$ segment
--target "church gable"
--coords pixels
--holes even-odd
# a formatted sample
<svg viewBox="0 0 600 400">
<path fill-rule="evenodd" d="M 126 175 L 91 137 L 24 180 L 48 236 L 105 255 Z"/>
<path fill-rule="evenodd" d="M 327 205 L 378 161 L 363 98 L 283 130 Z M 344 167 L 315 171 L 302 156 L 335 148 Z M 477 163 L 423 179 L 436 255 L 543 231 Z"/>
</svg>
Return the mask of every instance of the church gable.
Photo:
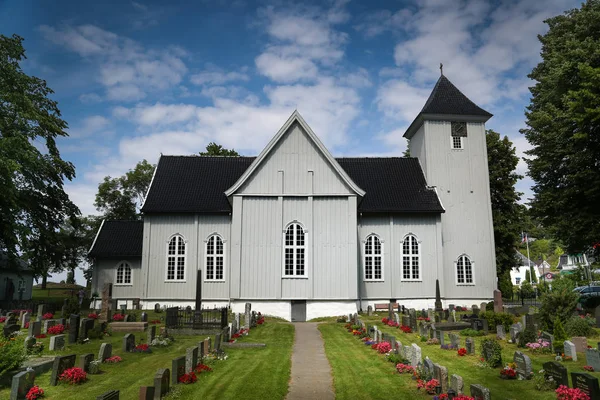
<svg viewBox="0 0 600 400">
<path fill-rule="evenodd" d="M 355 195 L 364 196 L 364 191 L 356 185 L 343 169 L 331 155 L 301 118 L 298 113 L 294 112 L 288 121 L 239 180 L 225 193 L 229 196 L 233 194 L 256 195 Z"/>
</svg>

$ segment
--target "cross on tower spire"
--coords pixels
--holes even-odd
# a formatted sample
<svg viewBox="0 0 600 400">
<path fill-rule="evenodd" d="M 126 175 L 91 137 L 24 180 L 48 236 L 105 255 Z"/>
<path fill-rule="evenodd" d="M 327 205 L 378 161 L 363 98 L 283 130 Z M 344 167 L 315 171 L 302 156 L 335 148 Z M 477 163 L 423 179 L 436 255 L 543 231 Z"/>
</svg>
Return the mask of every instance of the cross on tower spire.
<svg viewBox="0 0 600 400">
<path fill-rule="evenodd" d="M 443 77 L 443 65 L 444 64 L 440 63 L 440 67 L 438 68 L 440 68 L 440 72 Z"/>
</svg>

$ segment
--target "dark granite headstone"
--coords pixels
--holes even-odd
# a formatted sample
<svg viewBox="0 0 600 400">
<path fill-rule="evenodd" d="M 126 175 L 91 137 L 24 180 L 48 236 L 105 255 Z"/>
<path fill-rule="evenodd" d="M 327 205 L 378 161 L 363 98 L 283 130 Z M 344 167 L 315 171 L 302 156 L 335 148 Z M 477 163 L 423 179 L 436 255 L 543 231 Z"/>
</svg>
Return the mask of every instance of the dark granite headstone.
<svg viewBox="0 0 600 400">
<path fill-rule="evenodd" d="M 79 359 L 79 363 L 78 367 L 85 371 L 86 373 L 89 372 L 89 366 L 92 361 L 94 361 L 94 354 L 90 353 L 80 355 Z"/>
<path fill-rule="evenodd" d="M 156 326 L 154 325 L 149 325 L 147 329 L 147 343 L 149 344 L 155 339 L 156 335 Z"/>
<path fill-rule="evenodd" d="M 575 372 L 571 372 L 571 377 L 573 388 L 579 388 L 583 392 L 589 396 L 591 400 L 600 400 L 600 390 L 599 386 L 598 379 L 591 375 L 587 373 Z"/>
<path fill-rule="evenodd" d="M 186 356 L 182 356 L 172 360 L 172 370 L 173 372 L 171 378 L 171 384 L 175 385 L 179 382 L 179 378 L 182 376 L 186 373 Z"/>
<path fill-rule="evenodd" d="M 110 343 L 102 343 L 99 350 L 98 359 L 102 362 L 104 362 L 108 357 L 109 359 L 112 355 L 112 344 Z"/>
<path fill-rule="evenodd" d="M 481 319 L 477 319 L 477 318 L 471 320 L 471 329 L 479 331 L 483 330 L 484 328 L 483 320 Z"/>
<path fill-rule="evenodd" d="M 140 321 L 143 322 L 148 322 L 148 314 L 146 312 L 142 312 L 141 314 Z"/>
<path fill-rule="evenodd" d="M 82 318 L 80 324 L 80 332 L 79 337 L 83 339 L 88 338 L 88 332 L 93 329 L 94 325 L 94 319 Z"/>
<path fill-rule="evenodd" d="M 222 336 L 223 335 L 219 332 L 220 333 L 215 334 L 215 338 L 214 349 L 215 351 L 219 351 L 221 346 Z"/>
<path fill-rule="evenodd" d="M 169 392 L 170 380 L 170 373 L 169 369 L 159 369 L 154 377 L 154 399 L 159 400 L 165 395 Z"/>
<path fill-rule="evenodd" d="M 161 311 L 160 305 L 159 303 L 155 303 L 154 310 L 155 313 L 160 313 Z"/>
<path fill-rule="evenodd" d="M 29 336 L 35 337 L 41 334 L 41 327 L 42 323 L 39 321 L 30 321 L 28 332 Z"/>
<path fill-rule="evenodd" d="M 59 335 L 51 336 L 50 339 L 49 350 L 52 351 L 59 351 L 63 349 L 64 349 L 65 343 L 65 337 L 64 333 Z"/>
<path fill-rule="evenodd" d="M 74 354 L 70 354 L 72 355 L 60 356 L 55 357 L 52 370 L 50 382 L 50 386 L 55 386 L 58 384 L 58 380 L 61 374 L 67 369 L 75 367 L 76 355 Z"/>
<path fill-rule="evenodd" d="M 18 331 L 20 330 L 20 326 L 16 324 L 12 324 L 8 325 L 9 324 L 5 325 L 3 329 L 3 333 L 6 338 L 10 337 L 13 333 Z"/>
<path fill-rule="evenodd" d="M 427 357 L 426 357 L 423 363 L 423 370 L 425 375 L 424 380 L 428 381 L 435 377 L 434 376 L 434 363 Z"/>
<path fill-rule="evenodd" d="M 468 337 L 465 342 L 466 350 L 467 350 L 467 354 L 475 354 L 475 342 L 473 338 L 469 337 Z"/>
<path fill-rule="evenodd" d="M 124 336 L 122 342 L 122 351 L 124 352 L 128 352 L 133 351 L 134 348 L 135 350 L 135 335 L 130 333 Z"/>
<path fill-rule="evenodd" d="M 10 397 L 10 400 L 18 400 L 25 399 L 28 392 L 34 385 L 35 377 L 35 371 L 30 370 L 18 373 L 12 377 L 12 381 Z"/>
<path fill-rule="evenodd" d="M 554 361 L 550 361 L 543 364 L 544 374 L 547 380 L 551 377 L 554 382 L 556 382 L 557 387 L 563 385 L 569 387 L 569 382 L 567 368 L 558 362 Z"/>
<path fill-rule="evenodd" d="M 109 391 L 104 393 L 96 397 L 96 400 L 119 400 L 119 390 L 111 390 Z"/>
<path fill-rule="evenodd" d="M 154 400 L 155 388 L 152 386 L 141 386 L 140 388 L 138 400 Z"/>
<path fill-rule="evenodd" d="M 477 384 L 471 384 L 470 386 L 470 390 L 471 396 L 478 400 L 491 400 L 491 397 L 489 389 L 481 385 Z"/>
<path fill-rule="evenodd" d="M 69 344 L 77 343 L 79 330 L 80 322 L 80 316 L 78 315 L 71 315 L 69 319 L 69 335 L 68 340 Z"/>
</svg>

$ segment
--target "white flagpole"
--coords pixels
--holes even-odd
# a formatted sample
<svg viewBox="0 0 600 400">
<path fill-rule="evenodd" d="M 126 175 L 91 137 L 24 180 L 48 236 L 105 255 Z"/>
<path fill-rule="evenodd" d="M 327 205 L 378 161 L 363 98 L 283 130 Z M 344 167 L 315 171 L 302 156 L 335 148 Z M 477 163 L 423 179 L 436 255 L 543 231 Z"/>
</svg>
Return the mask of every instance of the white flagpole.
<svg viewBox="0 0 600 400">
<path fill-rule="evenodd" d="M 528 266 L 530 274 L 530 282 L 532 285 L 533 281 L 532 276 L 533 272 L 531 269 L 530 261 L 531 263 L 530 257 L 527 234 L 525 234 L 524 238 L 525 242 L 526 240 L 527 250 Z"/>
</svg>

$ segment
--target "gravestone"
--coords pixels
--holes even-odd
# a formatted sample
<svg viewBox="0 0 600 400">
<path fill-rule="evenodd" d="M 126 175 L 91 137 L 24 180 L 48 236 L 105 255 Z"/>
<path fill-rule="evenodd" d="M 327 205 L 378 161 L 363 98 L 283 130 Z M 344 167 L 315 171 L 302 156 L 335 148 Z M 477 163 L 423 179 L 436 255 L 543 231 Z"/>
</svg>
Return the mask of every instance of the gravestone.
<svg viewBox="0 0 600 400">
<path fill-rule="evenodd" d="M 80 328 L 80 332 L 79 337 L 82 339 L 88 338 L 88 335 L 89 331 L 93 329 L 94 325 L 94 319 L 83 318 L 81 319 Z"/>
<path fill-rule="evenodd" d="M 596 349 L 586 349 L 586 364 L 592 367 L 593 367 L 594 371 L 600 371 L 600 354 L 598 350 Z"/>
<path fill-rule="evenodd" d="M 491 400 L 491 397 L 489 389 L 481 385 L 477 384 L 472 384 L 471 383 L 470 388 L 471 397 L 474 397 L 475 399 L 482 400 Z"/>
<path fill-rule="evenodd" d="M 447 368 L 438 364 L 434 364 L 434 378 L 437 379 L 441 386 L 442 393 L 446 393 L 448 390 L 448 372 Z"/>
<path fill-rule="evenodd" d="M 155 303 L 154 307 L 154 311 L 155 313 L 159 313 L 161 312 L 161 308 L 159 303 Z"/>
<path fill-rule="evenodd" d="M 484 335 L 488 335 L 489 333 L 489 328 L 488 321 L 486 319 L 482 319 L 482 327 Z"/>
<path fill-rule="evenodd" d="M 204 339 L 205 345 L 206 354 L 210 353 L 212 349 L 211 342 L 212 344 L 212 338 L 210 337 L 208 337 Z"/>
<path fill-rule="evenodd" d="M 76 343 L 78 339 L 79 327 L 79 323 L 80 319 L 79 315 L 71 315 L 69 319 L 69 335 L 68 340 L 69 344 L 71 344 Z"/>
<path fill-rule="evenodd" d="M 67 369 L 72 368 L 75 366 L 76 357 L 75 353 L 70 355 L 62 356 L 58 356 L 54 359 L 50 381 L 50 386 L 55 386 L 58 384 L 58 380 L 61 374 Z"/>
<path fill-rule="evenodd" d="M 143 322 L 148 322 L 148 314 L 146 312 L 142 312 L 141 314 L 140 321 Z"/>
<path fill-rule="evenodd" d="M 440 345 L 444 345 L 444 331 L 439 330 L 435 330 L 434 332 L 434 336 L 437 340 L 438 339 Z"/>
<path fill-rule="evenodd" d="M 577 352 L 585 352 L 588 347 L 587 338 L 585 337 L 572 337 L 571 340 L 574 344 Z"/>
<path fill-rule="evenodd" d="M 392 350 L 393 353 L 395 353 L 396 345 L 396 340 L 395 336 L 389 335 L 388 338 L 388 342 L 390 343 Z"/>
<path fill-rule="evenodd" d="M 237 327 L 235 334 L 241 327 L 241 314 L 239 313 L 235 313 L 235 321 L 236 329 Z"/>
<path fill-rule="evenodd" d="M 56 321 L 56 325 L 64 325 L 62 326 L 66 328 L 66 318 L 59 318 L 54 321 Z"/>
<path fill-rule="evenodd" d="M 413 343 L 411 346 L 411 365 L 414 367 L 418 366 L 418 365 L 421 361 L 421 349 L 417 344 Z"/>
<path fill-rule="evenodd" d="M 169 392 L 170 380 L 170 373 L 169 369 L 159 369 L 154 377 L 154 399 L 159 400 L 165 395 Z"/>
<path fill-rule="evenodd" d="M 403 354 L 405 359 L 408 360 L 412 365 L 412 347 L 407 345 L 406 344 L 403 348 Z"/>
<path fill-rule="evenodd" d="M 98 358 L 101 362 L 105 362 L 104 361 L 112 356 L 112 344 L 110 343 L 102 343 L 99 350 Z"/>
<path fill-rule="evenodd" d="M 51 336 L 50 339 L 49 350 L 52 351 L 59 351 L 64 349 L 65 345 L 65 337 L 64 333 L 59 335 Z"/>
<path fill-rule="evenodd" d="M 17 324 L 6 324 L 3 329 L 3 333 L 6 338 L 10 337 L 13 333 L 18 331 L 20 330 L 20 326 Z"/>
<path fill-rule="evenodd" d="M 600 326 L 600 305 L 596 307 L 595 312 L 596 327 L 599 328 Z"/>
<path fill-rule="evenodd" d="M 497 338 L 500 340 L 504 340 L 506 339 L 506 335 L 505 330 L 503 325 L 498 325 L 496 326 L 497 334 Z"/>
<path fill-rule="evenodd" d="M 112 311 L 111 307 L 112 297 L 112 283 L 105 283 L 103 287 L 101 301 L 101 310 L 99 318 L 104 321 L 112 321 Z"/>
<path fill-rule="evenodd" d="M 496 289 L 493 293 L 494 303 L 494 311 L 495 313 L 499 313 L 503 312 L 503 306 L 502 293 L 501 291 Z"/>
<path fill-rule="evenodd" d="M 179 382 L 179 378 L 185 374 L 186 366 L 186 356 L 182 356 L 172 360 L 172 370 L 173 372 L 171 378 L 171 384 L 174 385 L 178 383 Z"/>
<path fill-rule="evenodd" d="M 483 320 L 481 319 L 476 318 L 471 320 L 471 329 L 479 331 L 482 331 L 484 328 Z"/>
<path fill-rule="evenodd" d="M 525 322 L 525 329 L 535 329 L 534 324 L 535 326 L 534 316 L 531 314 L 527 314 L 524 316 Z"/>
<path fill-rule="evenodd" d="M 152 325 L 147 328 L 147 343 L 150 344 L 152 343 L 156 336 L 156 326 L 154 325 Z"/>
<path fill-rule="evenodd" d="M 215 351 L 219 351 L 221 347 L 222 335 L 221 333 L 217 333 L 216 335 L 215 333 L 215 338 L 214 349 Z"/>
<path fill-rule="evenodd" d="M 428 381 L 434 378 L 434 363 L 426 356 L 423 362 L 424 380 Z"/>
<path fill-rule="evenodd" d="M 451 323 L 452 323 L 456 322 L 455 313 L 455 312 L 453 309 L 449 314 L 448 318 L 448 322 Z"/>
<path fill-rule="evenodd" d="M 30 317 L 31 317 L 29 313 L 27 312 L 25 312 L 22 317 L 20 322 L 21 324 L 21 329 L 23 329 L 25 328 L 27 323 L 30 322 Z"/>
<path fill-rule="evenodd" d="M 557 386 L 563 385 L 569 387 L 569 382 L 567 368 L 558 362 L 554 361 L 550 361 L 543 364 L 544 375 L 547 381 L 551 377 L 554 382 L 556 382 Z"/>
<path fill-rule="evenodd" d="M 479 315 L 479 311 L 480 311 L 478 306 L 476 305 L 472 305 L 472 317 L 473 315 L 476 319 Z"/>
<path fill-rule="evenodd" d="M 409 309 L 409 322 L 411 329 L 411 330 L 416 331 L 417 327 L 417 321 L 416 310 L 414 309 Z"/>
<path fill-rule="evenodd" d="M 576 348 L 574 343 L 570 341 L 565 341 L 564 344 L 564 352 L 565 356 L 569 356 L 571 357 L 573 361 L 577 361 L 577 355 Z"/>
<path fill-rule="evenodd" d="M 465 340 L 465 345 L 467 352 L 467 354 L 475 354 L 475 342 L 473 338 L 469 337 Z"/>
<path fill-rule="evenodd" d="M 554 336 L 548 332 L 544 331 L 543 331 L 540 336 L 540 338 L 548 342 L 549 342 L 551 351 L 554 351 Z"/>
<path fill-rule="evenodd" d="M 600 399 L 600 390 L 599 386 L 598 379 L 591 375 L 587 373 L 575 372 L 571 372 L 571 377 L 573 388 L 579 388 L 583 392 L 589 396 L 591 400 L 596 400 Z"/>
<path fill-rule="evenodd" d="M 368 316 L 372 316 L 373 314 L 373 307 L 369 305 L 367 308 L 367 314 Z"/>
<path fill-rule="evenodd" d="M 450 333 L 448 334 L 451 346 L 454 349 L 458 349 L 460 346 L 460 336 L 454 333 Z"/>
<path fill-rule="evenodd" d="M 130 333 L 124 336 L 122 340 L 122 351 L 124 352 L 128 352 L 133 351 L 134 348 L 135 350 L 135 335 Z"/>
<path fill-rule="evenodd" d="M 192 372 L 198 364 L 198 355 L 199 349 L 196 345 L 196 347 L 187 348 L 186 351 L 185 371 L 188 373 Z"/>
<path fill-rule="evenodd" d="M 519 324 L 514 324 L 510 327 L 510 331 L 511 341 L 515 344 L 518 338 L 517 335 L 521 332 L 521 328 Z"/>
<path fill-rule="evenodd" d="M 46 305 L 44 304 L 39 304 L 37 308 L 37 314 L 38 318 L 43 316 L 46 312 Z"/>
<path fill-rule="evenodd" d="M 43 322 L 42 333 L 47 334 L 48 332 L 48 328 L 55 326 L 56 322 L 55 320 L 46 320 L 44 321 Z"/>
<path fill-rule="evenodd" d="M 119 400 L 119 396 L 120 394 L 119 390 L 110 390 L 96 397 L 96 400 Z"/>
<path fill-rule="evenodd" d="M 401 325 L 404 326 L 410 327 L 410 317 L 406 315 L 404 315 L 402 316 Z"/>
<path fill-rule="evenodd" d="M 78 367 L 85 371 L 87 374 L 89 371 L 89 366 L 92 361 L 94 361 L 94 354 L 90 353 L 88 353 L 79 356 L 79 363 Z"/>
<path fill-rule="evenodd" d="M 139 310 L 140 308 L 140 298 L 134 298 L 132 301 L 132 308 L 135 310 Z"/>
<path fill-rule="evenodd" d="M 484 312 L 487 310 L 487 304 L 486 302 L 482 302 L 480 305 L 480 310 Z"/>
<path fill-rule="evenodd" d="M 139 392 L 138 399 L 141 400 L 154 400 L 155 387 L 151 386 L 141 386 Z"/>
<path fill-rule="evenodd" d="M 11 387 L 10 400 L 20 400 L 25 399 L 28 392 L 34 386 L 35 376 L 35 371 L 29 370 L 18 373 L 12 377 L 12 382 Z"/>
<path fill-rule="evenodd" d="M 245 322 L 244 320 L 245 325 L 245 329 L 250 330 L 251 326 L 251 303 L 245 303 Z"/>
<path fill-rule="evenodd" d="M 517 374 L 520 379 L 531 379 L 532 375 L 532 368 L 531 359 L 526 355 L 519 351 L 515 351 L 513 357 L 513 361 L 516 365 L 516 370 Z"/>
<path fill-rule="evenodd" d="M 463 379 L 461 376 L 454 374 L 450 376 L 450 388 L 458 395 L 462 394 L 463 392 L 463 388 L 464 384 Z"/>
<path fill-rule="evenodd" d="M 39 321 L 30 321 L 29 327 L 28 330 L 28 335 L 33 337 L 37 336 L 41 334 L 41 322 Z"/>
</svg>

